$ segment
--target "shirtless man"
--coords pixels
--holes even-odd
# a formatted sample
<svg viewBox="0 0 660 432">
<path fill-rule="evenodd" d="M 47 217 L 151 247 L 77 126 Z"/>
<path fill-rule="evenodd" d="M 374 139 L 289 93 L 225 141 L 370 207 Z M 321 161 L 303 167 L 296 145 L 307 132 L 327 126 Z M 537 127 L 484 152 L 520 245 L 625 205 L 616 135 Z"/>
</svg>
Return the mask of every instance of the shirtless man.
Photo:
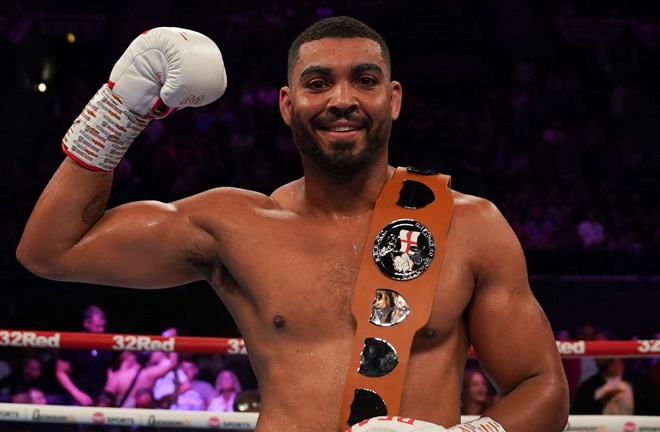
<svg viewBox="0 0 660 432">
<path fill-rule="evenodd" d="M 112 156 L 92 144 L 88 133 L 75 126 L 63 142 L 67 155 L 36 204 L 16 253 L 20 262 L 35 274 L 51 279 L 149 289 L 170 287 L 206 279 L 232 314 L 242 334 L 261 390 L 262 401 L 257 432 L 307 431 L 312 432 L 340 431 L 340 408 L 356 325 L 351 313 L 351 299 L 365 245 L 374 243 L 367 235 L 377 196 L 396 170 L 388 164 L 388 144 L 392 123 L 400 115 L 402 84 L 391 80 L 390 56 L 382 37 L 358 21 L 341 17 L 320 21 L 295 40 L 289 54 L 288 85 L 280 90 L 280 110 L 285 123 L 290 126 L 302 158 L 304 177 L 283 186 L 269 196 L 233 188 L 217 188 L 172 203 L 136 202 L 105 210 L 112 183 L 112 171 L 133 135 L 122 134 Z M 387 421 L 390 430 L 413 430 L 435 422 L 434 432 L 456 427 L 460 420 L 461 377 L 471 344 L 502 398 L 483 414 L 499 424 L 490 428 L 508 432 L 561 431 L 568 420 L 568 397 L 566 381 L 550 325 L 529 287 L 524 256 L 516 236 L 495 206 L 486 200 L 452 191 L 454 208 L 430 319 L 413 341 L 400 408 L 395 414 L 425 422 Z M 224 87 L 224 68 L 216 71 L 212 49 L 203 51 L 204 61 L 191 59 L 191 43 L 207 43 L 188 31 L 184 41 L 159 29 L 140 36 L 140 43 L 159 44 L 160 37 L 169 37 L 175 45 L 155 48 L 168 51 L 163 58 L 182 57 L 160 92 L 164 105 L 177 106 L 171 96 L 182 79 L 192 92 L 219 97 L 212 86 Z M 126 108 L 144 117 L 155 104 L 143 94 L 159 94 L 158 74 L 143 66 L 130 69 L 131 47 L 110 74 L 111 94 L 104 99 L 127 117 Z M 377 418 L 352 430 L 369 430 L 379 424 Z M 140 79 L 125 80 L 122 71 L 131 69 Z M 95 120 L 83 116 L 79 121 L 95 127 Z M 184 68 L 191 60 L 204 67 Z M 71 141 L 87 146 L 82 153 Z M 216 75 L 209 84 L 209 70 Z M 93 99 L 91 110 L 100 109 Z M 169 108 L 155 107 L 161 114 Z"/>
<path fill-rule="evenodd" d="M 163 376 L 170 371 L 177 365 L 178 354 L 173 352 L 165 353 L 156 351 L 152 353 L 148 364 L 144 368 L 139 362 L 135 353 L 130 351 L 124 351 L 119 355 L 120 365 L 116 371 L 108 370 L 108 378 L 104 390 L 106 394 L 112 402 L 111 406 L 117 406 L 130 408 L 136 406 L 136 391 L 142 388 L 151 388 L 157 379 Z"/>
</svg>

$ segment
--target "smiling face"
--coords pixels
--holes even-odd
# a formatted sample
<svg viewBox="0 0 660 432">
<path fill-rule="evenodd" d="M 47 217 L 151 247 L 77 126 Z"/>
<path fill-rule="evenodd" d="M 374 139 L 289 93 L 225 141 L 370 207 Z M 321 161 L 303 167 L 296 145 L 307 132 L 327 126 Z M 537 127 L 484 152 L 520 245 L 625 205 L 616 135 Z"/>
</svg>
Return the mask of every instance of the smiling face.
<svg viewBox="0 0 660 432">
<path fill-rule="evenodd" d="M 401 85 L 390 80 L 390 72 L 377 42 L 367 38 L 325 38 L 305 43 L 300 47 L 297 60 L 290 73 L 289 79 L 290 85 L 280 90 L 280 110 L 285 123 L 291 127 L 294 138 L 305 161 L 309 161 L 332 176 L 342 178 L 356 174 L 375 161 L 386 156 L 392 121 L 398 117 L 401 103 Z"/>
<path fill-rule="evenodd" d="M 88 318 L 83 320 L 83 326 L 86 331 L 92 333 L 103 333 L 105 330 L 106 321 L 105 317 L 101 314 L 94 314 Z"/>
<path fill-rule="evenodd" d="M 488 394 L 488 385 L 486 380 L 484 376 L 479 373 L 475 373 L 472 377 L 471 381 L 469 384 L 469 397 L 473 400 L 480 403 L 484 403 L 486 401 Z"/>
<path fill-rule="evenodd" d="M 486 403 L 488 396 L 488 382 L 485 376 L 481 372 L 473 370 L 469 370 L 465 373 L 463 385 L 463 392 L 462 396 L 463 400 L 475 403 L 482 404 Z"/>
</svg>

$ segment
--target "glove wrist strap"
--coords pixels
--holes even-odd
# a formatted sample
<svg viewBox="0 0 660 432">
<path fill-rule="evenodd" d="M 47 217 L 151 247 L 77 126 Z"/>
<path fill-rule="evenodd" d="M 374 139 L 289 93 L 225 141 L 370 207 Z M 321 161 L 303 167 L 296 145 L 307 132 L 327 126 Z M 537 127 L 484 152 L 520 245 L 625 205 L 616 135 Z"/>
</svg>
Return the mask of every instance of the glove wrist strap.
<svg viewBox="0 0 660 432">
<path fill-rule="evenodd" d="M 118 97 L 104 84 L 89 102 L 64 136 L 62 143 L 63 151 L 70 157 L 85 168 L 96 171 L 113 171 L 119 163 L 133 141 L 149 123 L 152 117 L 138 115 L 129 111 Z"/>
<path fill-rule="evenodd" d="M 471 421 L 457 425 L 447 430 L 449 431 L 464 432 L 481 432 L 485 431 L 494 432 L 506 432 L 500 424 L 488 417 L 481 417 Z"/>
</svg>

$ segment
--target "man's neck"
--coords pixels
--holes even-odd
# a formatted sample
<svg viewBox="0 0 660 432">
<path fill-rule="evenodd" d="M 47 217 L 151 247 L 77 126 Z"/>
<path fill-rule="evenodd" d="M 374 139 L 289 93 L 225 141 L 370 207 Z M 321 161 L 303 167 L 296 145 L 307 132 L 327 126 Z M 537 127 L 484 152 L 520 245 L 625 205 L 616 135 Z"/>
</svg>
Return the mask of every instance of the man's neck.
<svg viewBox="0 0 660 432">
<path fill-rule="evenodd" d="M 312 212 L 341 217 L 346 217 L 371 212 L 384 184 L 393 176 L 395 169 L 384 162 L 380 165 L 375 165 L 353 176 L 349 179 L 338 179 L 316 167 L 306 166 L 305 175 L 300 184 L 300 191 L 304 206 Z"/>
</svg>

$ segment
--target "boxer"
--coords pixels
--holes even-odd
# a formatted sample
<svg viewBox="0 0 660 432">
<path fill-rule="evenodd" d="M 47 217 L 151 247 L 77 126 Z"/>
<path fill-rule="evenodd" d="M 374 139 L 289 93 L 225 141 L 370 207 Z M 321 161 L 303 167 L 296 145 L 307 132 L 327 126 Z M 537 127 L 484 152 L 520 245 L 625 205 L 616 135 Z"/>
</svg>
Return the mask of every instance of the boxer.
<svg viewBox="0 0 660 432">
<path fill-rule="evenodd" d="M 388 146 L 392 125 L 401 112 L 402 84 L 392 79 L 389 49 L 382 37 L 364 23 L 346 16 L 323 19 L 302 32 L 291 45 L 288 60 L 288 84 L 280 89 L 279 103 L 282 120 L 290 126 L 301 156 L 304 176 L 268 194 L 221 186 L 174 202 L 139 201 L 107 209 L 115 169 L 146 124 L 185 108 L 209 104 L 222 95 L 228 83 L 223 58 L 214 41 L 194 31 L 176 28 L 153 28 L 131 43 L 99 90 L 74 123 L 61 144 L 67 155 L 34 207 L 17 250 L 18 260 L 33 273 L 49 279 L 145 289 L 166 288 L 203 280 L 210 284 L 229 310 L 241 332 L 262 396 L 257 432 L 309 431 L 425 430 L 562 431 L 568 419 L 568 396 L 566 380 L 551 328 L 529 286 L 523 251 L 512 229 L 492 202 L 451 189 L 453 209 L 439 275 L 431 284 L 430 317 L 413 337 L 398 412 L 363 414 L 355 421 L 339 418 L 357 321 L 370 318 L 352 316 L 351 301 L 363 255 L 380 246 L 368 235 L 376 201 L 396 170 L 388 161 Z M 476 422 L 459 425 L 461 380 L 470 347 L 474 348 L 484 371 L 501 396 Z M 391 269 L 393 277 L 412 271 L 422 271 L 433 242 L 420 230 L 415 236 L 429 247 L 415 249 L 409 260 Z M 399 327 L 417 313 L 413 306 L 392 320 L 373 319 Z M 399 292 L 394 307 L 405 305 L 405 293 Z"/>
</svg>

